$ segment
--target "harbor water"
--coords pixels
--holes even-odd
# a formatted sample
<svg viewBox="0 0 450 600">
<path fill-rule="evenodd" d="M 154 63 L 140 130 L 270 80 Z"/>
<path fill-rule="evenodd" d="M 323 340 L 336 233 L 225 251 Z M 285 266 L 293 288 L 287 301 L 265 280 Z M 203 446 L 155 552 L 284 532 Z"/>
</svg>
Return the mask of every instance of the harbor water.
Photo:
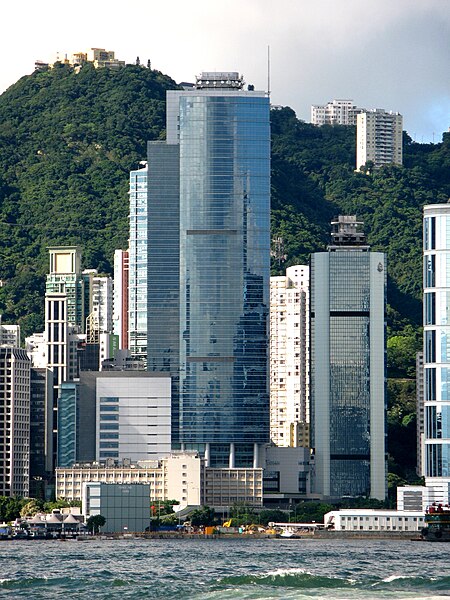
<svg viewBox="0 0 450 600">
<path fill-rule="evenodd" d="M 0 541 L 0 598 L 51 599 L 55 598 L 108 599 L 272 600 L 327 599 L 435 599 L 450 598 L 450 544 L 406 541 L 373 540 L 255 539 L 146 539 L 94 540 L 85 541 Z"/>
</svg>

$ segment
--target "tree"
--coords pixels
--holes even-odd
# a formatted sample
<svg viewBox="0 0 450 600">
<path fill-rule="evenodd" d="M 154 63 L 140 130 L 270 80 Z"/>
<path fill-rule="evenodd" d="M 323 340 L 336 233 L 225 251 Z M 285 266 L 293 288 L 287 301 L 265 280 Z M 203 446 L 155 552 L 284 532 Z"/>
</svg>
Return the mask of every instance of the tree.
<svg viewBox="0 0 450 600">
<path fill-rule="evenodd" d="M 98 534 L 100 527 L 102 527 L 105 525 L 106 521 L 105 517 L 101 515 L 91 515 L 88 519 L 86 523 L 89 532 L 93 534 Z"/>
<path fill-rule="evenodd" d="M 190 520 L 192 525 L 197 527 L 200 526 L 210 526 L 215 524 L 216 517 L 215 510 L 207 506 L 203 506 L 194 511 L 191 515 Z"/>
<path fill-rule="evenodd" d="M 25 503 L 20 511 L 21 517 L 30 516 L 35 516 L 39 512 L 43 510 L 44 503 L 38 499 L 32 499 Z"/>
<path fill-rule="evenodd" d="M 233 524 L 240 525 L 249 525 L 253 523 L 257 520 L 257 516 L 254 507 L 247 503 L 243 502 L 241 503 L 235 503 L 230 509 L 230 516 L 233 520 Z"/>
</svg>

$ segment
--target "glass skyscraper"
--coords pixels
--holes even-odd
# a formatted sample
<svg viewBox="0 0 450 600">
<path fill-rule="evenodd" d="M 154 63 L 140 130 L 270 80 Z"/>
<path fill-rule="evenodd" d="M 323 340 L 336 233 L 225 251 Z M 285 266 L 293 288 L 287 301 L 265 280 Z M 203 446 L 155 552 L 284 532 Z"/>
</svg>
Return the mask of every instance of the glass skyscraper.
<svg viewBox="0 0 450 600">
<path fill-rule="evenodd" d="M 270 157 L 269 99 L 266 93 L 243 89 L 243 82 L 237 73 L 203 73 L 193 88 L 182 91 L 169 91 L 167 95 L 167 142 L 149 143 L 149 172 L 148 369 L 170 371 L 173 377 L 172 440 L 174 447 L 201 450 L 210 466 L 254 466 L 257 462 L 257 445 L 269 441 L 268 351 Z"/>
<path fill-rule="evenodd" d="M 424 437 L 423 460 L 427 486 L 445 486 L 447 499 L 450 482 L 450 204 L 445 204 L 424 206 L 424 373 Z"/>
<path fill-rule="evenodd" d="M 311 399 L 312 443 L 315 459 L 314 491 L 327 499 L 338 499 L 344 496 L 368 496 L 384 500 L 386 493 L 385 427 L 385 295 L 386 275 L 384 254 L 370 251 L 356 217 L 342 216 L 333 222 L 332 242 L 327 252 L 313 253 L 311 261 Z"/>
<path fill-rule="evenodd" d="M 129 259 L 128 302 L 128 324 L 129 338 L 127 344 L 123 347 L 128 347 L 132 355 L 141 360 L 145 361 L 147 357 L 147 240 L 148 221 L 147 200 L 147 182 L 148 170 L 146 165 L 144 168 L 130 172 L 130 214 Z"/>
</svg>

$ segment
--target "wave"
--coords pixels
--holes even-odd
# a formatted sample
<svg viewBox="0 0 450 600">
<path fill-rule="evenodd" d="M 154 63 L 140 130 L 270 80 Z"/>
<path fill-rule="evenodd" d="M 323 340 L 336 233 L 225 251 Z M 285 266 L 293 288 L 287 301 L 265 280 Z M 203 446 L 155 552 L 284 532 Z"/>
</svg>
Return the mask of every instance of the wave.
<svg viewBox="0 0 450 600">
<path fill-rule="evenodd" d="M 375 576 L 358 579 L 351 577 L 341 577 L 329 575 L 318 575 L 300 568 L 292 569 L 279 569 L 275 571 L 258 574 L 228 576 L 220 578 L 213 587 L 217 589 L 232 588 L 243 586 L 254 586 L 281 587 L 301 589 L 342 589 L 377 590 L 391 592 L 397 591 L 404 592 L 419 590 L 423 592 L 437 592 L 450 590 L 450 577 L 444 576 L 439 577 L 413 576 L 393 574 L 377 581 Z"/>
<path fill-rule="evenodd" d="M 350 587 L 354 585 L 355 581 L 349 578 L 341 578 L 330 576 L 316 575 L 299 568 L 295 569 L 282 569 L 258 575 L 257 574 L 229 576 L 221 578 L 217 583 L 221 586 L 261 585 L 265 586 L 303 588 L 309 589 L 316 588 L 339 588 Z"/>
<path fill-rule="evenodd" d="M 432 591 L 450 591 L 450 576 L 441 576 L 437 577 L 423 576 L 413 576 L 398 574 L 393 574 L 377 582 L 372 583 L 372 587 L 378 587 L 387 588 L 394 587 L 397 589 L 424 589 Z"/>
</svg>

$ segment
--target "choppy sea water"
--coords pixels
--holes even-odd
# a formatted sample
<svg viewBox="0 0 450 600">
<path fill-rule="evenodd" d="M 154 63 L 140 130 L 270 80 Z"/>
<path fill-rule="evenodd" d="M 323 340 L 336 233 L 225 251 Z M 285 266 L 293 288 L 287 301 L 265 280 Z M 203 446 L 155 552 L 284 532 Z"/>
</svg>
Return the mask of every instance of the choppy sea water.
<svg viewBox="0 0 450 600">
<path fill-rule="evenodd" d="M 198 539 L 156 540 L 121 540 L 65 541 L 14 541 L 0 542 L 0 598 L 50 599 L 63 597 L 81 599 L 132 599 L 245 600 L 355 599 L 435 599 L 450 598 L 450 543 L 425 543 L 406 541 L 346 541 L 261 539 L 223 540 Z"/>
</svg>

